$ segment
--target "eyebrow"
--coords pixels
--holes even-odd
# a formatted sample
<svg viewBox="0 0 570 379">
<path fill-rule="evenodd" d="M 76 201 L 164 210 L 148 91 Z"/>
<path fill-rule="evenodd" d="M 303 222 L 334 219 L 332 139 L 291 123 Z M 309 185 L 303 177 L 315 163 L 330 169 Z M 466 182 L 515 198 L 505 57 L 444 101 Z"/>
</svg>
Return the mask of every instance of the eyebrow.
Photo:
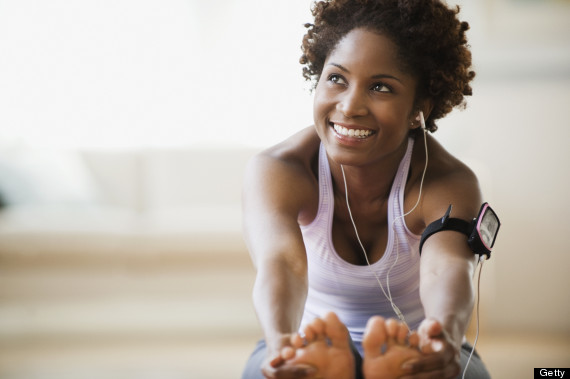
<svg viewBox="0 0 570 379">
<path fill-rule="evenodd" d="M 393 79 L 401 83 L 402 83 L 402 80 L 392 75 L 386 74 L 377 74 L 372 76 L 373 79 L 379 79 L 388 78 Z M 346 68 L 340 64 L 334 63 L 335 62 L 331 62 L 327 64 L 330 65 L 334 66 L 338 68 L 342 71 L 347 73 L 351 72 Z"/>
</svg>

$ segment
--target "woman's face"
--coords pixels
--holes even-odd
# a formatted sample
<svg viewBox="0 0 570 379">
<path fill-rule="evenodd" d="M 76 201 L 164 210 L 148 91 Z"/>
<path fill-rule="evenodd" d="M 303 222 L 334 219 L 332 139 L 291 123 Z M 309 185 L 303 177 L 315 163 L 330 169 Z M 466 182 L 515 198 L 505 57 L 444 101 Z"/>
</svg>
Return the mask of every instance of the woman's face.
<svg viewBox="0 0 570 379">
<path fill-rule="evenodd" d="M 344 37 L 326 59 L 321 76 L 316 88 L 314 100 L 314 118 L 316 130 L 324 144 L 330 157 L 339 164 L 352 165 L 365 165 L 388 158 L 400 159 L 411 128 L 419 126 L 417 121 L 411 126 L 417 114 L 412 114 L 413 109 L 416 84 L 415 78 L 402 70 L 397 58 L 397 48 L 391 40 L 385 36 L 362 29 L 354 29 Z"/>
</svg>

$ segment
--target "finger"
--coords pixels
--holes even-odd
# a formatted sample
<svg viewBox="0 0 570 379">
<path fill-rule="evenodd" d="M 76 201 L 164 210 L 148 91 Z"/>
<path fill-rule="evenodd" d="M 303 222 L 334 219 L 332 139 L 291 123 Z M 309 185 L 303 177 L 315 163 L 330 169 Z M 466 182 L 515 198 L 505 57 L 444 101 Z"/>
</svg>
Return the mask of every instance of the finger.
<svg viewBox="0 0 570 379">
<path fill-rule="evenodd" d="M 313 377 L 318 372 L 314 367 L 305 365 L 298 365 L 296 366 L 290 365 L 288 366 L 282 366 L 278 368 L 266 367 L 267 366 L 262 367 L 262 372 L 265 378 L 276 379 L 295 379 L 293 378 L 309 379 Z"/>
<path fill-rule="evenodd" d="M 281 353 L 282 354 L 280 354 L 283 360 L 287 360 L 291 359 L 296 356 L 296 351 L 293 347 L 287 346 L 283 348 L 282 347 Z"/>
<path fill-rule="evenodd" d="M 448 365 L 454 363 L 454 358 L 453 349 L 445 349 L 441 352 L 437 353 L 425 354 L 421 357 L 416 359 L 412 359 L 406 362 L 402 365 L 402 369 L 407 373 L 411 373 L 426 372 L 435 371 L 444 369 Z"/>
<path fill-rule="evenodd" d="M 453 379 L 457 377 L 460 373 L 460 367 L 459 363 L 455 362 L 446 366 L 442 369 L 424 372 L 420 372 L 402 376 L 401 375 L 400 379 Z"/>
<path fill-rule="evenodd" d="M 442 374 L 438 372 L 434 372 L 432 373 L 421 373 L 412 375 L 402 376 L 398 378 L 400 379 L 443 379 L 445 378 L 441 376 Z"/>
<path fill-rule="evenodd" d="M 284 360 L 280 354 L 279 354 L 269 361 L 269 365 L 273 368 L 275 368 L 283 364 L 284 362 Z"/>
<path fill-rule="evenodd" d="M 450 378 L 448 379 L 455 378 L 461 373 L 461 367 L 460 362 L 461 361 L 457 360 L 450 365 L 446 366 L 446 368 L 444 372 L 444 378 Z"/>
<path fill-rule="evenodd" d="M 420 325 L 418 332 L 422 337 L 434 338 L 442 335 L 443 331 L 443 328 L 440 322 L 432 319 L 425 319 Z"/>
<path fill-rule="evenodd" d="M 306 379 L 314 377 L 317 371 L 314 367 L 307 365 L 284 365 L 275 370 L 273 377 L 277 379 Z"/>
<path fill-rule="evenodd" d="M 400 379 L 448 379 L 443 372 L 444 371 L 435 371 L 433 372 L 427 372 L 410 375 L 402 376 L 398 378 Z"/>
<path fill-rule="evenodd" d="M 424 341 L 424 343 L 421 347 L 421 351 L 426 354 L 438 353 L 442 352 L 445 348 L 445 345 L 443 341 L 437 339 L 433 339 L 435 340 Z"/>
</svg>

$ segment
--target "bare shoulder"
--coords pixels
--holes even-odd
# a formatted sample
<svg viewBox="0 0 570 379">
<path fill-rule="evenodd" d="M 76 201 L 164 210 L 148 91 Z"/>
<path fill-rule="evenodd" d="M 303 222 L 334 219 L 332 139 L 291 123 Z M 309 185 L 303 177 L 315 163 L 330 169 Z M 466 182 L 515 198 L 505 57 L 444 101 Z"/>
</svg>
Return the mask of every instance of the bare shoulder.
<svg viewBox="0 0 570 379">
<path fill-rule="evenodd" d="M 442 216 L 449 205 L 453 205 L 452 216 L 468 220 L 475 217 L 481 204 L 482 198 L 478 180 L 474 172 L 465 164 L 446 150 L 437 140 L 430 136 L 428 140 L 429 161 L 428 170 L 425 179 L 425 195 L 422 205 L 423 214 L 426 225 L 432 221 Z"/>
<path fill-rule="evenodd" d="M 313 128 L 309 127 L 294 135 L 286 140 L 255 155 L 247 165 L 244 186 L 244 210 L 248 212 L 248 207 L 259 207 L 270 208 L 283 214 L 296 215 L 299 223 L 307 223 L 312 221 L 313 208 L 316 209 L 318 197 L 318 180 L 315 173 L 315 165 L 318 159 L 319 140 Z"/>
</svg>

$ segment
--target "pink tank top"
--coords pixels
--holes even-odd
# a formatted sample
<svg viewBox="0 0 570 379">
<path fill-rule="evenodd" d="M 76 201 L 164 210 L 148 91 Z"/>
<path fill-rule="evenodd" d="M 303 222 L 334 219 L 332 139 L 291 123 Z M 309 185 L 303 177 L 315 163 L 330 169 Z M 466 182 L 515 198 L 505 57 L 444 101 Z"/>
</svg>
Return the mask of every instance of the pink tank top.
<svg viewBox="0 0 570 379">
<path fill-rule="evenodd" d="M 329 311 L 334 311 L 347 327 L 356 346 L 362 355 L 362 339 L 366 323 L 374 315 L 380 315 L 386 318 L 395 318 L 396 316 L 389 301 L 380 288 L 372 270 L 376 273 L 387 292 L 386 280 L 389 269 L 389 288 L 394 302 L 402 312 L 410 328 L 417 329 L 424 316 L 419 295 L 419 269 L 420 263 L 419 246 L 420 236 L 412 233 L 406 226 L 403 218 L 404 190 L 409 169 L 414 141 L 409 139 L 406 153 L 400 164 L 391 189 L 388 206 L 388 220 L 389 229 L 388 240 L 385 252 L 381 259 L 370 266 L 353 265 L 340 257 L 334 249 L 332 237 L 332 227 L 334 208 L 334 197 L 330 170 L 325 148 L 321 145 L 319 153 L 319 201 L 318 212 L 311 224 L 301 227 L 308 260 L 308 278 L 309 288 L 302 321 L 302 326 Z"/>
</svg>

